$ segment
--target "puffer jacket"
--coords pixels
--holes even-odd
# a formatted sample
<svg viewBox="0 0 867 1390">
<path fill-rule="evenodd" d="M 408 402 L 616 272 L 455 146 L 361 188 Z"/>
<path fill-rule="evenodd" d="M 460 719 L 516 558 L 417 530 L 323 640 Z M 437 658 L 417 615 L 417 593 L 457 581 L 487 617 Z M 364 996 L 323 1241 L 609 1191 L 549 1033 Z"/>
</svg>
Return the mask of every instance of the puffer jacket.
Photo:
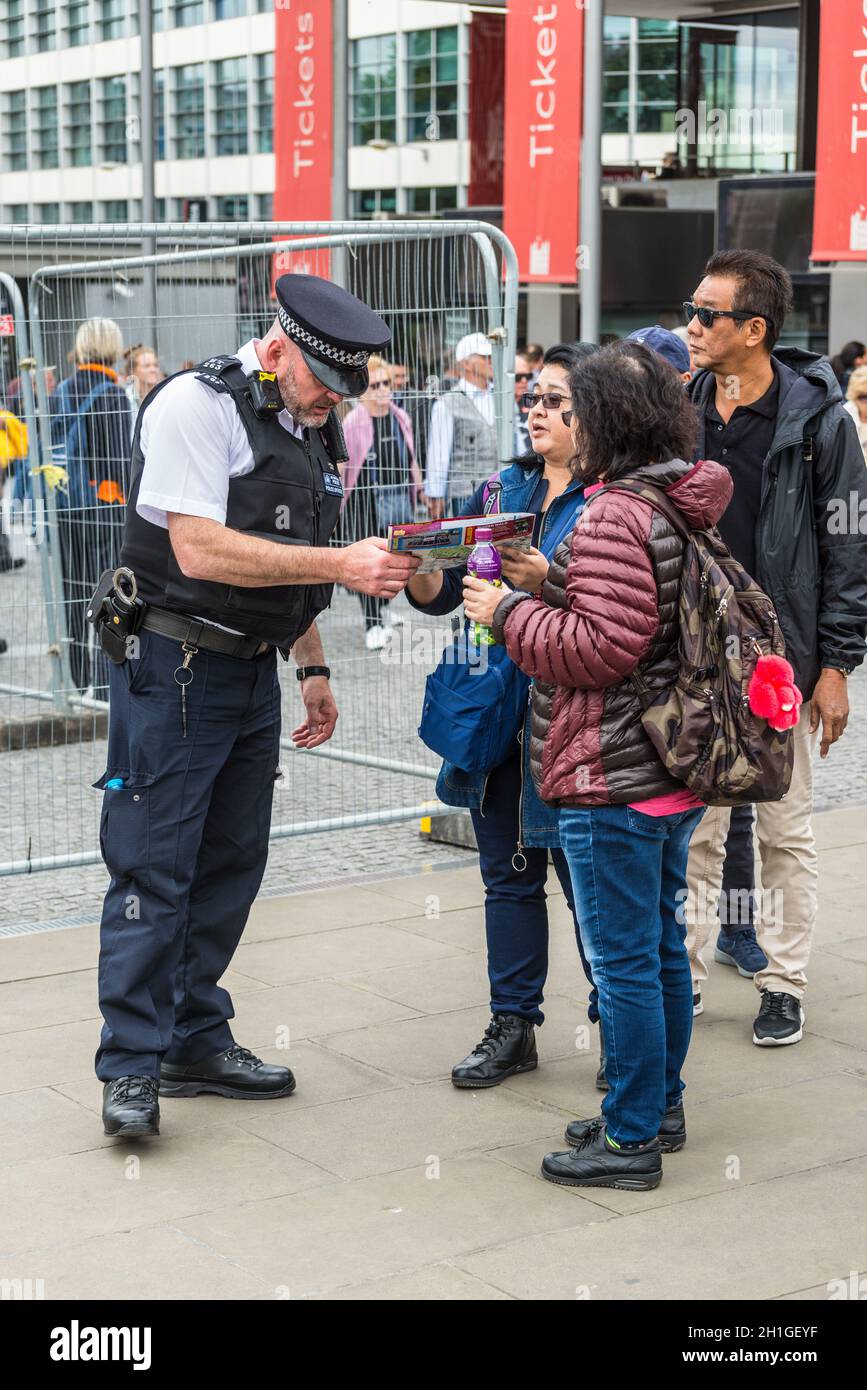
<svg viewBox="0 0 867 1390">
<path fill-rule="evenodd" d="M 561 806 L 592 806 L 633 802 L 683 789 L 683 784 L 667 774 L 640 721 L 641 706 L 629 678 L 639 665 L 652 694 L 673 685 L 678 673 L 679 595 L 684 543 L 665 517 L 638 495 L 611 491 L 590 497 L 572 536 L 555 553 L 541 599 L 516 591 L 502 600 L 494 615 L 493 632 L 520 668 L 537 679 L 533 689 L 530 762 L 534 783 L 542 800 Z M 733 485 L 728 471 L 713 461 L 673 461 L 642 466 L 628 475 L 630 481 L 648 481 L 663 489 L 694 530 L 715 526 L 730 500 Z"/>
</svg>

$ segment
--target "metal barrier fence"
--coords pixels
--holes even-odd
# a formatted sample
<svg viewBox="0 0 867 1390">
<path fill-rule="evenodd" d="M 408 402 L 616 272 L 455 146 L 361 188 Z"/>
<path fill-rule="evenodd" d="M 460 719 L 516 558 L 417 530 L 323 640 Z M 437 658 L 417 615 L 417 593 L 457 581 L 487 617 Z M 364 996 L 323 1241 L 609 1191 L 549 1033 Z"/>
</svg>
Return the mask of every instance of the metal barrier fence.
<svg viewBox="0 0 867 1390">
<path fill-rule="evenodd" d="M 410 421 L 422 480 L 432 406 L 451 383 L 454 345 L 468 333 L 485 333 L 492 345 L 496 454 L 503 460 L 512 454 L 513 376 L 517 306 L 517 271 L 513 249 L 498 229 L 481 222 L 357 222 L 0 228 L 0 410 L 0 488 L 0 637 L 8 645 L 0 657 L 0 876 L 98 863 L 99 795 L 90 789 L 105 768 L 106 668 L 84 622 L 84 606 L 101 571 L 116 561 L 128 481 L 128 444 L 143 385 L 120 361 L 118 382 L 100 370 L 76 371 L 75 343 L 79 327 L 96 318 L 116 323 L 125 349 L 150 347 L 164 375 L 264 334 L 274 317 L 273 274 L 292 270 L 332 276 L 382 314 L 394 334 L 388 362 L 407 371 L 399 402 Z M 416 737 L 423 683 L 448 636 L 448 621 L 423 618 L 402 598 L 382 607 L 338 587 L 331 608 L 318 620 L 341 716 L 332 742 L 310 753 L 295 751 L 288 733 L 304 716 L 291 663 L 283 682 L 284 750 L 274 806 L 272 838 L 408 820 L 430 808 L 437 763 Z M 332 544 L 383 531 L 382 493 L 361 475 Z M 74 422 L 80 406 L 89 419 L 85 447 Z M 387 499 L 395 520 L 402 504 L 398 486 Z M 406 516 L 411 519 L 410 479 L 405 477 Z M 92 454 L 76 477 L 75 459 Z M 365 411 L 367 400 L 347 407 Z"/>
</svg>

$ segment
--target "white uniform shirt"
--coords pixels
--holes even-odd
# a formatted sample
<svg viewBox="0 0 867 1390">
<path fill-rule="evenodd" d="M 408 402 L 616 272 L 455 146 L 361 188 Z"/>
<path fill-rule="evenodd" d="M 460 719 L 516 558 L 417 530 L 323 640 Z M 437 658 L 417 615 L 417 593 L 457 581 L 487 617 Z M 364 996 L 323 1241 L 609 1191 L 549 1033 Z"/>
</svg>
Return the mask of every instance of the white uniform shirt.
<svg viewBox="0 0 867 1390">
<path fill-rule="evenodd" d="M 169 382 L 147 408 L 142 424 L 140 442 L 144 463 L 136 509 L 145 520 L 167 529 L 167 512 L 208 518 L 225 525 L 229 480 L 254 470 L 254 461 L 247 434 L 231 395 L 216 391 L 189 372 Z M 235 352 L 247 376 L 260 367 L 255 345 L 257 340 L 250 340 Z M 285 408 L 276 416 L 281 425 L 300 439 L 302 431 Z"/>
<path fill-rule="evenodd" d="M 427 474 L 425 491 L 428 496 L 442 498 L 447 495 L 449 467 L 454 433 L 454 419 L 452 413 L 441 399 L 433 405 L 426 455 Z M 453 390 L 464 392 L 488 424 L 494 426 L 495 418 L 493 392 L 491 388 L 478 388 L 462 378 Z"/>
</svg>

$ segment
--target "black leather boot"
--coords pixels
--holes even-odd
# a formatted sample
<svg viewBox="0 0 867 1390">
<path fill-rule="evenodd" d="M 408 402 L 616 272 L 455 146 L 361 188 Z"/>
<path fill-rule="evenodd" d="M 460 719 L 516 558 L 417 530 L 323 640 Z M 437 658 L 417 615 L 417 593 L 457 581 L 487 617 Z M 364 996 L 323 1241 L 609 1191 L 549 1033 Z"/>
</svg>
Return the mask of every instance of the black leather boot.
<svg viewBox="0 0 867 1390">
<path fill-rule="evenodd" d="M 599 1031 L 600 1053 L 600 1062 L 595 1081 L 596 1089 L 605 1092 L 609 1090 L 608 1083 L 606 1077 L 606 1063 L 607 1061 L 605 1040 L 601 1016 L 598 1023 Z"/>
<path fill-rule="evenodd" d="M 158 1098 L 160 1085 L 156 1079 L 148 1076 L 130 1075 L 105 1082 L 102 1113 L 105 1133 L 108 1137 L 131 1138 L 158 1136 L 160 1116 Z"/>
<path fill-rule="evenodd" d="M 534 1026 L 531 1022 L 514 1015 L 495 1013 L 481 1041 L 470 1054 L 453 1068 L 451 1078 L 455 1087 L 476 1089 L 495 1086 L 514 1074 L 535 1069 L 538 1065 Z"/>
<path fill-rule="evenodd" d="M 295 1090 L 296 1081 L 290 1069 L 264 1063 L 248 1049 L 234 1045 L 225 1052 L 185 1067 L 180 1067 L 163 1063 L 161 1069 L 161 1091 L 164 1096 L 185 1097 L 209 1094 L 238 1099 L 264 1099 L 286 1097 Z"/>
<path fill-rule="evenodd" d="M 661 1121 L 658 1136 L 661 1153 L 675 1153 L 684 1147 L 687 1137 L 683 1104 L 665 1110 Z M 565 1133 L 566 1142 L 572 1145 L 580 1144 L 593 1126 L 605 1123 L 601 1115 L 589 1120 L 576 1120 L 567 1125 Z"/>
</svg>

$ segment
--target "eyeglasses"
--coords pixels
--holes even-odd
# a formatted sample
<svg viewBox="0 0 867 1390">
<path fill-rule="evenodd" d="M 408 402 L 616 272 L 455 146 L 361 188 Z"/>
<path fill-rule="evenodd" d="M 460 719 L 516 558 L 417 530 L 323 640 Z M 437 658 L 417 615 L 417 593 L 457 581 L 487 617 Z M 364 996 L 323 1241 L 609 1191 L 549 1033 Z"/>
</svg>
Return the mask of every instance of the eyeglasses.
<svg viewBox="0 0 867 1390">
<path fill-rule="evenodd" d="M 571 409 L 564 411 L 560 410 L 563 402 L 571 398 L 556 392 L 550 392 L 537 395 L 529 392 L 521 397 L 521 405 L 528 410 L 541 407 L 545 412 L 552 411 L 559 411 L 564 424 L 568 427 L 571 423 L 573 413 Z"/>
<path fill-rule="evenodd" d="M 522 373 L 515 373 L 515 381 L 528 381 L 532 379 L 533 373 L 531 372 L 526 372 Z"/>
<path fill-rule="evenodd" d="M 708 329 L 712 328 L 716 319 L 727 318 L 742 321 L 757 317 L 761 318 L 767 323 L 766 317 L 754 311 L 724 311 L 696 305 L 693 301 L 685 301 L 682 306 L 686 325 L 690 323 L 693 317 L 698 317 L 701 326 Z"/>
</svg>

